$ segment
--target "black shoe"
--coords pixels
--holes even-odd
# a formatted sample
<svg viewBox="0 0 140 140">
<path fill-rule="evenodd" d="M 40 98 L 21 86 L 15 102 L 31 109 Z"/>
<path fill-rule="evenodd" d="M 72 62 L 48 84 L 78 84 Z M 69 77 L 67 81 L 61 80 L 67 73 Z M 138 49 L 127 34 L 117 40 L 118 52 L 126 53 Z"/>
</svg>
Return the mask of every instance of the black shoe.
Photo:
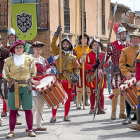
<svg viewBox="0 0 140 140">
<path fill-rule="evenodd" d="M 85 103 L 85 106 L 90 106 L 90 105 L 87 100 Z"/>
<path fill-rule="evenodd" d="M 135 114 L 133 118 L 131 118 L 132 121 L 137 120 L 137 116 Z"/>
<path fill-rule="evenodd" d="M 94 109 L 91 109 L 89 112 L 89 114 L 94 114 Z"/>
<path fill-rule="evenodd" d="M 68 122 L 72 122 L 71 121 L 68 116 L 64 118 L 64 121 Z"/>
<path fill-rule="evenodd" d="M 52 117 L 50 121 L 50 123 L 55 123 L 56 122 L 56 118 Z"/>
</svg>

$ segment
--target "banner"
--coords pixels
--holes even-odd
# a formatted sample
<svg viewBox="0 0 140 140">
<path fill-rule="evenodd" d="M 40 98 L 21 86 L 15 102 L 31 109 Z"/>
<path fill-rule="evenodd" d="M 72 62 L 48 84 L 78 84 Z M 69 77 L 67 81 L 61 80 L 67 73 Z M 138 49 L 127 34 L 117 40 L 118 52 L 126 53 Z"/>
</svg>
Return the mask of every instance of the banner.
<svg viewBox="0 0 140 140">
<path fill-rule="evenodd" d="M 27 40 L 31 40 L 35 38 L 37 34 L 37 25 L 36 8 L 36 3 L 31 4 L 27 3 L 29 4 L 12 4 L 12 25 L 14 26 L 12 26 L 15 30 L 17 34 L 18 38 L 18 39 Z"/>
</svg>

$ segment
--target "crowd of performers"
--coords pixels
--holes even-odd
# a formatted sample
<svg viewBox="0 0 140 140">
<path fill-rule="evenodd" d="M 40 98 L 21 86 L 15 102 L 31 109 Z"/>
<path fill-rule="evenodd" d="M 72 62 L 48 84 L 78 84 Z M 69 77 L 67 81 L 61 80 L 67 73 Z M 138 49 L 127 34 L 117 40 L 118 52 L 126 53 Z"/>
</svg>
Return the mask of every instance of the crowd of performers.
<svg viewBox="0 0 140 140">
<path fill-rule="evenodd" d="M 120 95 L 120 109 L 119 118 L 126 119 L 121 123 L 124 125 L 131 124 L 131 106 L 129 102 L 121 92 L 119 87 L 123 80 L 131 80 L 134 76 L 136 79 L 136 85 L 138 90 L 137 95 L 137 112 L 133 119 L 137 119 L 137 124 L 133 126 L 130 126 L 130 128 L 136 130 L 140 130 L 140 60 L 139 48 L 140 38 L 140 34 L 136 32 L 129 34 L 130 38 L 130 42 L 126 42 L 127 33 L 126 29 L 122 26 L 118 28 L 117 34 L 118 39 L 115 41 L 110 43 L 108 49 L 106 53 L 102 51 L 103 44 L 94 38 L 89 45 L 89 37 L 86 33 L 84 36 L 80 35 L 78 45 L 74 48 L 70 40 L 67 36 L 61 40 L 62 49 L 61 53 L 62 61 L 62 73 L 60 73 L 60 62 L 59 45 L 56 44 L 59 34 L 63 29 L 59 25 L 52 39 L 51 46 L 51 55 L 48 59 L 41 57 L 42 49 L 45 45 L 43 42 L 37 41 L 32 44 L 32 48 L 35 53 L 31 56 L 27 54 L 28 47 L 25 41 L 17 39 L 16 33 L 14 29 L 10 28 L 8 32 L 8 40 L 7 44 L 3 47 L 2 42 L 3 39 L 0 35 L 0 86 L 1 98 L 3 101 L 3 109 L 1 117 L 7 116 L 7 112 L 9 112 L 9 125 L 10 131 L 6 137 L 10 138 L 14 137 L 14 133 L 15 125 L 19 125 L 23 124 L 17 121 L 18 110 L 21 109 L 21 104 L 24 111 L 25 112 L 27 127 L 26 131 L 30 137 L 36 137 L 35 131 L 44 131 L 47 129 L 41 126 L 41 121 L 44 107 L 45 101 L 40 91 L 39 93 L 36 87 L 41 85 L 41 80 L 45 77 L 52 75 L 57 79 L 57 81 L 61 86 L 65 92 L 67 96 L 67 98 L 64 103 L 64 116 L 63 120 L 66 122 L 70 122 L 69 113 L 71 104 L 70 102 L 76 97 L 76 109 L 81 109 L 81 105 L 83 88 L 83 79 L 85 79 L 85 98 L 86 96 L 85 105 L 90 107 L 89 114 L 94 114 L 95 105 L 96 99 L 96 73 L 98 68 L 98 84 L 101 80 L 101 89 L 99 90 L 100 98 L 99 99 L 100 107 L 104 111 L 98 114 L 105 114 L 104 105 L 104 89 L 106 86 L 106 76 L 107 78 L 110 72 L 111 76 L 111 81 L 108 80 L 111 85 L 112 93 L 108 98 L 111 98 L 112 104 L 111 102 L 112 108 L 111 119 L 114 120 L 117 118 L 116 114 L 118 98 Z M 52 118 L 50 119 L 50 123 L 56 123 L 56 114 L 59 106 L 52 106 Z M 33 116 L 36 111 L 36 127 L 37 128 L 33 129 Z M 84 56 L 82 50 L 82 38 L 84 38 Z M 85 77 L 81 76 L 83 72 L 82 65 L 84 62 L 84 67 Z M 97 60 L 97 50 L 99 50 L 99 57 Z M 0 125 L 2 125 L 2 120 L 0 117 Z M 106 68 L 108 72 L 104 72 Z M 88 99 L 90 100 L 90 104 L 88 103 Z M 125 116 L 125 108 L 127 113 Z M 109 88 L 109 94 L 111 91 Z M 73 94 L 74 90 L 76 94 Z M 110 64 L 111 61 L 112 67 Z"/>
</svg>

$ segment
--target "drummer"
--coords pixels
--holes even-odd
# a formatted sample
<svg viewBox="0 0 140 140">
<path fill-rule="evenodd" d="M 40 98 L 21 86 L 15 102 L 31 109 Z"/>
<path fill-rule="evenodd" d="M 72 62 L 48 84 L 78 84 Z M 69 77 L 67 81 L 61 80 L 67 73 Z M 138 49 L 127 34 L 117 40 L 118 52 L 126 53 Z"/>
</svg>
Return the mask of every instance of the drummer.
<svg viewBox="0 0 140 140">
<path fill-rule="evenodd" d="M 29 83 L 32 78 L 36 75 L 36 69 L 34 61 L 34 58 L 33 58 L 28 55 L 24 54 L 25 41 L 21 40 L 17 40 L 12 46 L 9 50 L 9 52 L 13 53 L 13 56 L 10 57 L 6 59 L 5 60 L 3 72 L 3 78 L 7 80 L 9 83 L 8 102 L 8 106 L 10 109 L 9 120 L 10 132 L 7 136 L 7 138 L 11 138 L 14 137 L 14 130 L 16 122 L 17 115 L 19 106 L 20 106 L 20 100 L 22 101 L 22 105 L 26 115 L 26 120 L 28 128 L 28 134 L 30 137 L 34 137 L 37 135 L 33 132 L 32 128 L 33 124 L 33 117 L 31 109 L 32 109 L 32 99 L 31 92 L 28 87 L 29 87 Z"/>
<path fill-rule="evenodd" d="M 140 36 L 138 32 L 134 32 L 129 35 L 130 36 L 130 40 L 131 44 L 129 47 L 123 49 L 120 56 L 119 65 L 120 69 L 122 73 L 127 79 L 128 80 L 132 79 L 132 77 L 135 77 L 135 71 L 136 57 L 138 56 L 139 50 L 139 46 L 140 40 L 139 38 Z M 131 118 L 131 107 L 127 101 L 126 100 L 126 105 L 127 119 L 123 121 L 123 123 L 121 124 L 125 125 L 130 124 L 132 123 Z"/>
<path fill-rule="evenodd" d="M 33 56 L 35 59 L 35 64 L 37 69 L 37 73 L 36 77 L 34 77 L 32 81 L 33 85 L 33 91 L 32 91 L 34 98 L 34 102 L 32 111 L 34 115 L 35 111 L 36 111 L 36 129 L 33 130 L 44 131 L 47 129 L 43 127 L 41 125 L 41 118 L 43 111 L 45 102 L 41 95 L 36 91 L 35 86 L 35 85 L 39 85 L 40 84 L 39 79 L 40 79 L 46 75 L 46 74 L 50 74 L 51 72 L 51 70 L 48 62 L 47 59 L 46 59 L 41 56 L 42 50 L 42 49 L 45 45 L 45 44 L 39 41 L 37 41 L 33 43 L 32 46 L 34 52 Z"/>
<path fill-rule="evenodd" d="M 72 99 L 71 100 L 72 86 L 72 82 L 73 84 L 76 83 L 78 80 L 78 68 L 79 64 L 78 61 L 74 55 L 70 54 L 71 50 L 72 52 L 73 47 L 71 43 L 71 42 L 68 37 L 66 37 L 61 41 L 62 47 L 62 54 L 61 52 L 62 58 L 62 77 L 59 73 L 60 69 L 60 65 L 59 60 L 60 60 L 59 47 L 58 48 L 56 44 L 58 37 L 59 33 L 62 31 L 62 27 L 60 26 L 58 26 L 57 30 L 54 35 L 52 41 L 51 45 L 52 51 L 52 53 L 55 57 L 57 54 L 58 58 L 56 59 L 57 73 L 57 78 L 62 84 L 62 85 L 68 96 L 68 100 L 66 101 L 65 106 L 64 121 L 69 122 L 71 121 L 69 117 L 68 116 L 70 108 L 70 102 Z M 52 117 L 50 121 L 50 123 L 52 123 L 56 122 L 56 115 L 57 109 L 52 108 Z M 73 76 L 72 78 L 72 74 L 73 72 Z"/>
</svg>

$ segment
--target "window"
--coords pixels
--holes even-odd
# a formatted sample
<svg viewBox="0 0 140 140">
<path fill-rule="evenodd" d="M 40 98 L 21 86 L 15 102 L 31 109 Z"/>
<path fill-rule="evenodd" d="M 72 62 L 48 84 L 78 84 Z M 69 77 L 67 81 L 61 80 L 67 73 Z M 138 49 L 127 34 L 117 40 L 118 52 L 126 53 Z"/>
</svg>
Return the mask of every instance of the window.
<svg viewBox="0 0 140 140">
<path fill-rule="evenodd" d="M 70 11 L 69 4 L 69 0 L 63 0 L 64 10 L 64 32 L 70 32 Z"/>
<path fill-rule="evenodd" d="M 12 0 L 12 4 L 25 3 L 36 3 L 38 1 L 36 0 Z"/>
<path fill-rule="evenodd" d="M 85 7 L 83 7 L 84 11 L 84 33 L 86 33 L 86 18 L 85 5 L 85 0 L 84 1 L 83 5 L 84 4 L 83 6 Z M 82 0 L 80 0 L 80 4 L 81 14 L 81 34 L 82 32 Z"/>
<path fill-rule="evenodd" d="M 100 1 L 102 2 L 102 34 L 105 35 L 105 0 Z"/>
</svg>

